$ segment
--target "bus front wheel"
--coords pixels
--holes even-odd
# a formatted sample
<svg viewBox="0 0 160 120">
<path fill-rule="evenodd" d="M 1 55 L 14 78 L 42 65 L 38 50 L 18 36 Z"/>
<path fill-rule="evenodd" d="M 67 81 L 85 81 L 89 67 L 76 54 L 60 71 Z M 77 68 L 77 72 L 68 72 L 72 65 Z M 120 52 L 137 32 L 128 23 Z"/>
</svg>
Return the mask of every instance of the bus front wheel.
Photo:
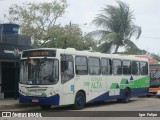
<svg viewBox="0 0 160 120">
<path fill-rule="evenodd" d="M 77 109 L 81 109 L 84 108 L 86 101 L 84 93 L 80 91 L 80 92 L 77 93 L 75 99 L 74 105 L 73 108 L 79 110 Z"/>
</svg>

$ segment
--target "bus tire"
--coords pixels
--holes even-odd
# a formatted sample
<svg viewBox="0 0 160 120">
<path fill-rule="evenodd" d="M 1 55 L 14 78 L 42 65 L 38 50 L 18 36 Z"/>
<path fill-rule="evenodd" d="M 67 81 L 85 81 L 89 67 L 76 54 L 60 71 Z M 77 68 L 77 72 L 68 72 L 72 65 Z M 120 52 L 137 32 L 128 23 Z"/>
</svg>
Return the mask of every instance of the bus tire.
<svg viewBox="0 0 160 120">
<path fill-rule="evenodd" d="M 85 96 L 83 92 L 79 91 L 76 95 L 75 100 L 73 107 L 74 109 L 78 110 L 84 108 L 86 101 L 86 100 Z"/>
<path fill-rule="evenodd" d="M 40 108 L 44 110 L 50 109 L 51 107 L 51 105 L 40 105 Z"/>
<path fill-rule="evenodd" d="M 129 102 L 131 95 L 130 91 L 127 87 L 124 91 L 123 98 L 121 99 L 117 99 L 118 102 L 127 103 Z"/>
<path fill-rule="evenodd" d="M 131 93 L 130 95 L 130 90 L 126 88 L 124 91 L 124 95 L 122 99 L 123 104 L 124 103 L 128 103 L 130 101 Z"/>
</svg>

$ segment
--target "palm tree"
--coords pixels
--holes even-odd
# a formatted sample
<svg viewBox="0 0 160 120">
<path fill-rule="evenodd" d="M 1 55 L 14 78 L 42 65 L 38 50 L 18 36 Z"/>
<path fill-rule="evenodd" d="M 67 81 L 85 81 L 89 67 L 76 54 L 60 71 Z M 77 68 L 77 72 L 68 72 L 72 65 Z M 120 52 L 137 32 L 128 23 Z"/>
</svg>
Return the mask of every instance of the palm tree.
<svg viewBox="0 0 160 120">
<path fill-rule="evenodd" d="M 98 14 L 96 18 L 91 22 L 98 27 L 102 28 L 101 30 L 97 30 L 90 33 L 92 35 L 99 36 L 100 38 L 100 42 L 102 42 L 102 43 L 99 47 L 101 52 L 111 52 L 111 50 L 115 49 L 115 52 L 116 54 L 119 48 L 120 47 L 124 47 L 127 49 L 132 49 L 130 48 L 138 49 L 138 47 L 130 40 L 132 36 L 135 36 L 137 40 L 140 37 L 141 33 L 141 27 L 134 25 L 133 20 L 133 11 L 130 10 L 129 5 L 128 7 L 125 3 L 118 1 L 117 0 L 118 6 L 107 5 L 106 8 L 103 9 L 101 14 Z"/>
</svg>

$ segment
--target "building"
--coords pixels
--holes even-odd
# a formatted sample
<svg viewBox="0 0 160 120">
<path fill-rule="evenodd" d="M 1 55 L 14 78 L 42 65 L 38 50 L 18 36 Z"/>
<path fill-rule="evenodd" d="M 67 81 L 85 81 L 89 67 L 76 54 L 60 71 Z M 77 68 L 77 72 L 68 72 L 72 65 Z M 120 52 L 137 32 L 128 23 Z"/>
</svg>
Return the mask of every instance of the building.
<svg viewBox="0 0 160 120">
<path fill-rule="evenodd" d="M 0 99 L 9 98 L 17 98 L 18 96 L 18 87 L 19 75 L 20 55 L 22 50 L 29 49 L 31 48 L 31 37 L 19 34 L 19 28 L 20 26 L 16 24 L 7 23 L 5 24 L 0 24 Z"/>
</svg>

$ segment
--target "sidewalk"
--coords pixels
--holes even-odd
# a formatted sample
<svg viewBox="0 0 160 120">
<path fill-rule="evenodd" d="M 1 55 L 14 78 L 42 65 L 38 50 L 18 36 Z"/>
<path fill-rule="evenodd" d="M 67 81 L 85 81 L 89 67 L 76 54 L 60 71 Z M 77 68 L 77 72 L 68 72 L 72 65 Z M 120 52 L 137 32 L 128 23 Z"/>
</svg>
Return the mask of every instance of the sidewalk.
<svg viewBox="0 0 160 120">
<path fill-rule="evenodd" d="M 17 108 L 22 108 L 29 107 L 33 107 L 36 105 L 27 104 L 23 104 L 19 103 L 19 102 L 18 98 L 17 100 L 13 99 L 2 99 L 4 100 L 0 100 L 0 110 L 8 110 L 12 108 L 12 109 Z"/>
</svg>

